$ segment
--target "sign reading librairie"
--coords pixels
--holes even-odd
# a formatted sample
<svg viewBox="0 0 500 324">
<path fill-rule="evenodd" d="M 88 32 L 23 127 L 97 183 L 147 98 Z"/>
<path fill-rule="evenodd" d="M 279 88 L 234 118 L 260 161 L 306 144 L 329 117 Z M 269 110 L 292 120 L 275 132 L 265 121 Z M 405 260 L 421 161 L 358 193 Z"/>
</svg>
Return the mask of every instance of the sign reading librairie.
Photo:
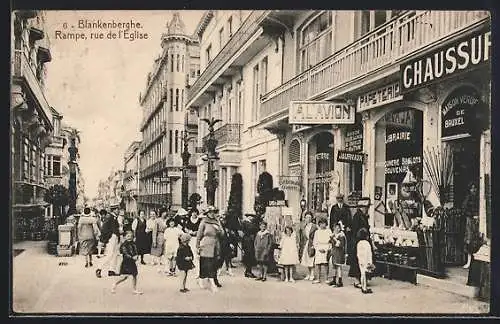
<svg viewBox="0 0 500 324">
<path fill-rule="evenodd" d="M 333 102 L 327 101 L 293 101 L 290 103 L 289 116 L 289 124 L 303 124 L 301 125 L 310 124 L 354 124 L 355 120 L 355 107 L 348 105 L 342 101 Z"/>
<path fill-rule="evenodd" d="M 401 92 L 403 93 L 422 86 L 431 84 L 451 75 L 470 70 L 475 67 L 488 62 L 491 57 L 491 32 L 488 26 L 488 30 L 483 30 L 462 38 L 448 45 L 439 48 L 425 55 L 412 60 L 402 65 L 400 69 L 401 73 L 402 87 Z"/>
</svg>

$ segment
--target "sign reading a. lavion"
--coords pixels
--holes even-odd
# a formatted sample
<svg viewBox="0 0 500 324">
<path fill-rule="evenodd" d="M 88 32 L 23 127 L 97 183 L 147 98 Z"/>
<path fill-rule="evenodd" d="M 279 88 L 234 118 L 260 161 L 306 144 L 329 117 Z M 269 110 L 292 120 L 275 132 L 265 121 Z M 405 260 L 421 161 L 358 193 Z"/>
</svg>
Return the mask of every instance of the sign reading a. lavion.
<svg viewBox="0 0 500 324">
<path fill-rule="evenodd" d="M 488 29 L 468 35 L 448 45 L 439 48 L 430 53 L 412 60 L 402 65 L 400 69 L 401 73 L 401 92 L 403 93 L 438 81 L 442 79 L 460 72 L 464 72 L 490 61 L 491 55 L 491 31 Z"/>
<path fill-rule="evenodd" d="M 289 124 L 299 124 L 303 125 L 312 124 L 354 124 L 355 120 L 355 106 L 349 105 L 342 101 L 333 102 L 327 101 L 293 101 L 290 103 L 289 116 Z"/>
</svg>

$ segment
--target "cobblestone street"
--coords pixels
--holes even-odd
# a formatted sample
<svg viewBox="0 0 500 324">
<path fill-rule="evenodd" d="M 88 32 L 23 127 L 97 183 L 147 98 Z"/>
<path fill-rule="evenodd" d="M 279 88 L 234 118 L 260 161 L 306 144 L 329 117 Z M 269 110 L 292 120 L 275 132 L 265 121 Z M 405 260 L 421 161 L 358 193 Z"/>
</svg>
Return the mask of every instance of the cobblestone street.
<svg viewBox="0 0 500 324">
<path fill-rule="evenodd" d="M 14 272 L 13 307 L 15 312 L 24 313 L 273 313 L 315 313 L 320 314 L 373 313 L 488 313 L 488 304 L 431 288 L 378 278 L 372 280 L 373 295 L 364 295 L 347 280 L 344 288 L 334 288 L 323 285 L 313 285 L 308 281 L 298 280 L 294 283 L 280 282 L 271 276 L 267 282 L 257 282 L 243 276 L 241 267 L 235 268 L 235 277 L 221 276 L 220 280 L 223 286 L 218 293 L 202 290 L 197 286 L 192 274 L 187 286 L 192 290 L 186 294 L 179 293 L 180 278 L 167 277 L 149 265 L 139 267 L 139 287 L 145 294 L 138 296 L 132 294 L 131 283 L 126 282 L 118 287 L 117 293 L 113 295 L 110 291 L 112 279 L 107 277 L 98 280 L 94 275 L 95 266 L 89 270 L 83 267 L 84 263 L 82 257 L 60 258 L 47 255 L 44 250 L 44 242 L 36 243 L 31 242 L 24 252 L 14 258 L 13 268 Z M 68 262 L 61 267 L 58 262 Z"/>
</svg>

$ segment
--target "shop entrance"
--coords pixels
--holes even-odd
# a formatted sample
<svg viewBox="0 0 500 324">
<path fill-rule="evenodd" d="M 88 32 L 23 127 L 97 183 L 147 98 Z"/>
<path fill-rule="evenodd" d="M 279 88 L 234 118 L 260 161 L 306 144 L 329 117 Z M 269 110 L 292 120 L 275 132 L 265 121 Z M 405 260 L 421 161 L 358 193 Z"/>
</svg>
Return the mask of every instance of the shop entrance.
<svg viewBox="0 0 500 324">
<path fill-rule="evenodd" d="M 453 154 L 453 186 L 451 192 L 452 196 L 450 200 L 456 208 L 460 208 L 462 203 L 464 200 L 467 193 L 467 189 L 470 183 L 474 181 L 477 185 L 480 175 L 480 141 L 478 137 L 470 137 L 447 142 Z"/>
</svg>

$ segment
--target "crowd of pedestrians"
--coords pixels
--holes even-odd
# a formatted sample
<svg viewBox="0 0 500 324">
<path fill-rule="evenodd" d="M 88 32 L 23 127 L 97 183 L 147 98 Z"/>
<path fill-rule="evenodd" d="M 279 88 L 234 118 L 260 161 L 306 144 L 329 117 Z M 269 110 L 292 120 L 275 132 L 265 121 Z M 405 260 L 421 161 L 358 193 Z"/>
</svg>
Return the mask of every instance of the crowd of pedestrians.
<svg viewBox="0 0 500 324">
<path fill-rule="evenodd" d="M 114 294 L 118 285 L 131 276 L 134 294 L 143 294 L 137 287 L 139 269 L 136 263 L 146 266 L 145 256 L 150 255 L 150 265 L 157 268 L 157 272 L 173 278 L 180 272 L 180 292 L 186 293 L 189 273 L 195 270 L 198 284 L 202 289 L 207 288 L 216 293 L 222 285 L 217 278 L 223 270 L 232 277 L 232 259 L 236 256 L 238 245 L 242 251 L 242 263 L 245 268 L 245 277 L 264 282 L 273 261 L 282 268 L 284 282 L 295 282 L 294 271 L 299 264 L 307 268 L 306 279 L 315 284 L 324 283 L 336 287 L 343 287 L 343 265 L 347 263 L 350 267 L 348 275 L 354 278 L 354 285 L 364 293 L 372 293 L 367 284 L 373 265 L 372 254 L 373 246 L 370 239 L 367 208 L 371 205 L 369 199 L 361 199 L 355 213 L 351 216 L 350 208 L 344 204 L 342 195 L 338 195 L 336 204 L 331 207 L 328 219 L 315 217 L 312 212 L 306 212 L 300 226 L 285 226 L 278 246 L 279 256 L 274 255 L 276 242 L 265 221 L 247 216 L 241 223 L 240 232 L 227 228 L 225 217 L 220 215 L 215 207 L 209 206 L 200 214 L 196 208 L 189 211 L 180 208 L 175 215 L 169 215 L 168 210 L 150 211 L 149 216 L 142 210 L 132 219 L 125 217 L 123 210 L 117 215 L 108 211 L 85 208 L 78 224 L 79 253 L 85 256 L 85 267 L 93 267 L 92 255 L 97 253 L 96 276 L 100 279 L 103 275 L 118 276 L 111 289 Z M 330 266 L 333 270 L 333 280 L 328 280 Z M 252 270 L 257 266 L 257 276 Z"/>
</svg>

